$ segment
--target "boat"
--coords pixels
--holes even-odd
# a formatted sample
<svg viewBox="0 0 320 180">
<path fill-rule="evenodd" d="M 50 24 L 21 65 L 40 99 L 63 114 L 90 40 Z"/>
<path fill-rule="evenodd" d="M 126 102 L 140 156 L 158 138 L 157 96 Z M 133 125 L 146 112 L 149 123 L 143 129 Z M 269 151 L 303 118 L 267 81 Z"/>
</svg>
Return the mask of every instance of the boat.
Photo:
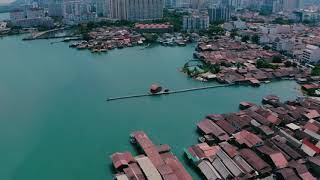
<svg viewBox="0 0 320 180">
<path fill-rule="evenodd" d="M 199 137 L 198 140 L 199 142 L 204 143 L 206 141 L 205 137 Z"/>
</svg>

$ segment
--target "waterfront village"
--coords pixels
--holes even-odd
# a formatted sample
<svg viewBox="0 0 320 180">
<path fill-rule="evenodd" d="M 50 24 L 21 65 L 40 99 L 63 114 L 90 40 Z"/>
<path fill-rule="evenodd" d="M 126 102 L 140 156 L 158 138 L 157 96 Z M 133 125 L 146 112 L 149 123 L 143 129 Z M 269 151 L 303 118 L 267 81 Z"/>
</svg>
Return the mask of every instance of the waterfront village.
<svg viewBox="0 0 320 180">
<path fill-rule="evenodd" d="M 196 125 L 199 134 L 198 143 L 184 149 L 184 157 L 192 168 L 204 179 L 210 180 L 227 179 L 293 179 L 314 180 L 320 177 L 320 103 L 316 96 L 320 96 L 320 5 L 308 4 L 301 5 L 301 0 L 260 0 L 200 1 L 196 0 L 186 1 L 155 0 L 150 3 L 146 0 L 131 0 L 135 3 L 118 0 L 78 1 L 55 1 L 47 4 L 29 0 L 23 5 L 13 7 L 10 12 L 10 20 L 0 20 L 0 37 L 28 33 L 23 40 L 50 39 L 69 43 L 69 47 L 81 50 L 87 49 L 94 53 L 102 54 L 116 48 L 120 49 L 136 46 L 147 48 L 155 44 L 166 46 L 185 46 L 189 43 L 194 43 L 196 47 L 192 57 L 186 60 L 187 64 L 181 64 L 181 71 L 190 77 L 203 82 L 212 81 L 230 85 L 242 84 L 256 86 L 276 80 L 291 79 L 300 83 L 305 96 L 290 101 L 282 102 L 275 94 L 262 98 L 262 105 L 257 105 L 250 102 L 240 102 L 240 111 L 226 114 L 209 114 Z M 174 154 L 168 144 L 155 145 L 143 131 L 137 131 L 130 134 L 130 141 L 136 148 L 139 155 L 135 156 L 129 152 L 116 152 L 110 156 L 116 180 L 189 180 L 193 178 Z M 158 95 L 161 87 L 154 85 L 150 95 Z M 169 93 L 167 89 L 160 93 Z"/>
<path fill-rule="evenodd" d="M 319 155 L 320 151 L 320 139 L 319 135 L 320 129 L 320 104 L 318 100 L 306 97 L 301 97 L 291 101 L 283 102 L 275 95 L 269 95 L 262 99 L 262 106 L 257 105 L 249 102 L 241 102 L 239 105 L 240 111 L 231 113 L 221 114 L 210 114 L 197 124 L 197 128 L 200 135 L 198 139 L 199 143 L 185 148 L 184 153 L 186 158 L 203 179 L 213 180 L 224 179 L 260 179 L 264 180 L 283 179 L 297 180 L 301 179 L 306 180 L 315 180 L 319 177 L 320 159 Z M 115 173 L 115 178 L 120 180 L 129 179 L 150 179 L 189 180 L 193 179 L 178 160 L 172 153 L 168 144 L 155 145 L 143 131 L 133 132 L 130 136 L 131 142 L 136 148 L 140 154 L 134 157 L 130 152 L 116 152 L 111 157 Z"/>
</svg>

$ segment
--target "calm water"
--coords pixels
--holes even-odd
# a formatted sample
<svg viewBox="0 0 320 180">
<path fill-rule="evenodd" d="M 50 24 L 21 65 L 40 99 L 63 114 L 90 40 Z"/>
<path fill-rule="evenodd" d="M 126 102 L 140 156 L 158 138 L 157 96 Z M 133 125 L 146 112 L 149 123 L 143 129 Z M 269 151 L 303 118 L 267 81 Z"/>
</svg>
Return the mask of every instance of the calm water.
<svg viewBox="0 0 320 180">
<path fill-rule="evenodd" d="M 7 20 L 11 17 L 9 17 L 9 13 L 0 13 L 0 20 Z"/>
<path fill-rule="evenodd" d="M 50 41 L 45 40 L 31 41 L 21 41 L 21 37 L 8 37 L 0 40 L 0 143 L 0 180 L 7 180 L 99 180 L 112 179 L 111 164 L 109 157 L 113 152 L 129 150 L 134 152 L 129 142 L 129 134 L 136 130 L 144 130 L 155 143 L 168 143 L 179 158 L 183 160 L 183 149 L 197 142 L 196 127 L 195 123 L 202 119 L 206 114 L 236 111 L 240 101 L 247 100 L 259 103 L 262 97 L 271 93 L 278 94 L 284 100 L 296 97 L 299 93 L 297 84 L 292 81 L 276 82 L 258 88 L 244 87 L 231 87 L 157 97 L 150 97 L 110 102 L 104 101 L 108 97 L 146 92 L 151 84 L 156 82 L 172 89 L 177 89 L 201 86 L 204 84 L 188 78 L 177 70 L 192 56 L 194 47 L 190 46 L 181 48 L 163 47 L 159 46 L 142 50 L 138 47 L 111 51 L 104 55 L 94 55 L 87 51 L 79 51 L 68 48 L 68 44 L 61 43 L 50 45 Z M 192 170 L 187 169 L 195 176 Z"/>
</svg>

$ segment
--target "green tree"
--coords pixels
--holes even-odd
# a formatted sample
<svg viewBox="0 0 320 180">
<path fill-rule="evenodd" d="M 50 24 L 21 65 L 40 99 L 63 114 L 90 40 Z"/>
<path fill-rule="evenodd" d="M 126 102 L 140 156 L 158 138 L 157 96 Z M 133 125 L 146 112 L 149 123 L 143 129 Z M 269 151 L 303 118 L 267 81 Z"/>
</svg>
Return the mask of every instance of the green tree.
<svg viewBox="0 0 320 180">
<path fill-rule="evenodd" d="M 275 63 L 282 63 L 282 57 L 278 55 L 279 56 L 275 56 L 272 58 L 272 62 Z"/>
<path fill-rule="evenodd" d="M 236 38 L 234 37 L 238 36 L 238 29 L 232 29 L 230 33 L 230 37 L 232 38 Z"/>
<path fill-rule="evenodd" d="M 158 35 L 153 33 L 143 33 L 143 35 L 145 38 L 147 43 L 152 43 L 156 42 L 157 38 L 158 40 Z"/>
<path fill-rule="evenodd" d="M 251 37 L 251 41 L 256 44 L 258 44 L 260 40 L 260 37 L 258 35 L 254 35 Z"/>
<path fill-rule="evenodd" d="M 244 35 L 241 40 L 242 42 L 246 42 L 251 38 L 247 35 Z"/>
<path fill-rule="evenodd" d="M 313 76 L 320 76 L 320 66 L 318 66 L 320 65 L 316 66 L 312 69 L 311 74 Z"/>
<path fill-rule="evenodd" d="M 221 26 L 211 25 L 210 24 L 208 31 L 208 33 L 212 35 L 212 34 L 217 35 L 223 35 L 225 31 Z"/>
<path fill-rule="evenodd" d="M 266 68 L 277 69 L 278 67 L 278 66 L 271 64 L 265 59 L 258 59 L 256 63 L 257 68 L 260 68 L 258 69 L 262 68 Z"/>
</svg>

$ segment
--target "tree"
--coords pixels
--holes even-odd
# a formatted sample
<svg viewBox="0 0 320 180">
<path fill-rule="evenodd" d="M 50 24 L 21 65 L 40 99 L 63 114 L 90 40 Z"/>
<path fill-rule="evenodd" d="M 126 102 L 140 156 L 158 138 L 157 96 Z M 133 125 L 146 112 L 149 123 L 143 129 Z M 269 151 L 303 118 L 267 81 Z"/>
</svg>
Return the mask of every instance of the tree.
<svg viewBox="0 0 320 180">
<path fill-rule="evenodd" d="M 272 49 L 268 46 L 264 46 L 263 49 L 265 50 L 269 50 Z"/>
<path fill-rule="evenodd" d="M 237 21 L 239 19 L 235 16 L 232 16 L 231 19 L 233 21 Z"/>
<path fill-rule="evenodd" d="M 236 62 L 236 64 L 235 64 L 238 70 L 239 69 L 240 69 L 242 65 L 241 64 L 240 62 Z"/>
<path fill-rule="evenodd" d="M 282 57 L 280 56 L 275 56 L 272 58 L 272 62 L 275 63 L 282 63 Z"/>
<path fill-rule="evenodd" d="M 234 37 L 238 36 L 238 29 L 232 29 L 230 35 L 231 38 L 236 38 Z"/>
<path fill-rule="evenodd" d="M 242 42 L 246 42 L 251 38 L 247 35 L 244 35 L 241 40 Z"/>
<path fill-rule="evenodd" d="M 225 31 L 224 30 L 221 26 L 211 25 L 210 26 L 208 30 L 208 32 L 209 34 L 220 35 L 224 34 Z"/>
<path fill-rule="evenodd" d="M 156 42 L 157 38 L 158 40 L 158 35 L 153 33 L 145 33 L 142 35 L 146 38 L 146 42 L 148 43 L 152 43 Z"/>
<path fill-rule="evenodd" d="M 269 63 L 269 61 L 268 63 L 266 59 L 258 59 L 256 63 L 257 68 L 260 68 L 258 69 L 263 68 L 267 68 L 276 69 L 279 67 L 277 66 Z"/>
<path fill-rule="evenodd" d="M 320 66 L 318 66 L 320 65 L 316 66 L 312 69 L 311 74 L 313 76 L 320 76 Z"/>
<path fill-rule="evenodd" d="M 284 19 L 280 17 L 278 18 L 276 18 L 273 22 L 273 23 L 278 24 L 285 25 L 289 25 L 295 23 L 291 20 Z"/>
<path fill-rule="evenodd" d="M 292 66 L 292 62 L 290 61 L 285 61 L 284 63 L 285 67 L 291 67 Z"/>
<path fill-rule="evenodd" d="M 260 40 L 260 37 L 258 35 L 254 35 L 251 37 L 251 41 L 256 44 L 258 44 Z"/>
</svg>

